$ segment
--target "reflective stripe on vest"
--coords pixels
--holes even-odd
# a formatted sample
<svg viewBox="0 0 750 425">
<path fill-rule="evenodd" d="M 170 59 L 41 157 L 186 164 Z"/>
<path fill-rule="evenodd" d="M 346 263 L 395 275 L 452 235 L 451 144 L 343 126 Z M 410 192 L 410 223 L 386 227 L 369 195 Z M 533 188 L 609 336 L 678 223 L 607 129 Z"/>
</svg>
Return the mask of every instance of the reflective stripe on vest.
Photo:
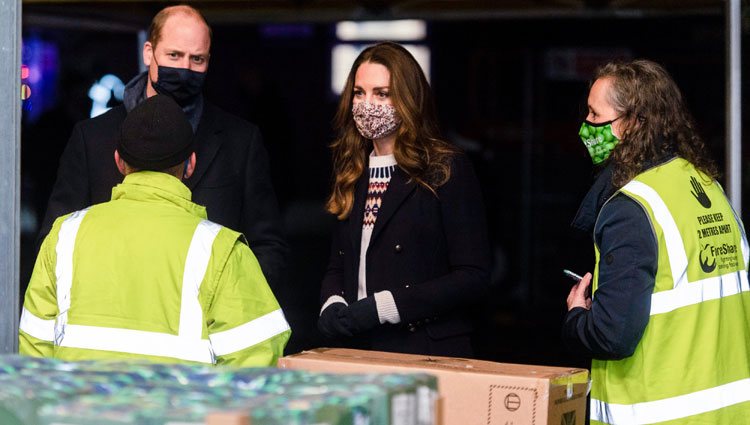
<svg viewBox="0 0 750 425">
<path fill-rule="evenodd" d="M 118 328 L 113 328 L 68 324 L 65 328 L 65 335 L 61 342 L 60 346 L 65 347 L 108 351 L 174 358 L 183 360 L 207 363 L 214 363 L 215 360 L 208 340 L 195 339 L 178 335 Z"/>
<path fill-rule="evenodd" d="M 750 400 L 750 378 L 737 381 L 704 390 L 665 399 L 628 405 L 604 402 L 591 398 L 591 420 L 612 424 L 649 424 L 672 420 L 708 412 L 727 407 Z"/>
<path fill-rule="evenodd" d="M 19 329 L 23 331 L 27 334 L 35 338 L 52 343 L 55 337 L 55 320 L 53 319 L 48 320 L 37 317 L 24 307 L 23 306 L 21 317 L 19 323 Z"/>
<path fill-rule="evenodd" d="M 57 300 L 60 313 L 55 328 L 55 345 L 65 347 L 109 351 L 158 356 L 208 363 L 216 363 L 209 340 L 201 339 L 203 320 L 202 311 L 198 297 L 198 292 L 211 256 L 211 248 L 221 226 L 206 220 L 200 222 L 195 231 L 189 247 L 182 287 L 182 302 L 180 314 L 180 329 L 178 335 L 126 329 L 67 324 L 67 311 L 70 305 L 73 263 L 73 253 L 76 235 L 85 211 L 71 215 L 63 224 L 58 237 L 56 275 L 57 273 Z"/>
<path fill-rule="evenodd" d="M 201 306 L 199 302 L 199 291 L 206 272 L 211 255 L 212 246 L 215 239 L 221 229 L 220 225 L 204 220 L 199 224 L 194 233 L 188 252 L 183 275 L 182 294 L 179 327 L 178 335 L 191 339 L 200 340 L 202 335 L 203 315 Z"/>
<path fill-rule="evenodd" d="M 670 312 L 679 308 L 701 303 L 701 302 L 720 298 L 738 294 L 742 292 L 750 291 L 750 286 L 748 282 L 748 277 L 745 271 L 738 271 L 719 276 L 707 278 L 672 290 L 664 291 L 652 294 L 651 299 L 651 316 L 664 313 Z"/>
<path fill-rule="evenodd" d="M 665 203 L 655 190 L 643 183 L 635 180 L 625 185 L 622 190 L 636 195 L 646 200 L 653 212 L 655 219 L 661 227 L 664 235 L 674 285 L 672 290 L 663 291 L 652 294 L 650 315 L 654 315 L 669 312 L 679 308 L 684 307 L 750 290 L 747 273 L 742 270 L 715 277 L 705 279 L 687 284 L 687 256 L 682 238 L 677 226 Z M 746 238 L 743 231 L 741 239 L 741 248 L 744 260 L 747 266 L 749 252 Z M 675 270 L 682 271 L 675 276 Z M 739 229 L 741 223 L 737 220 Z"/>
<path fill-rule="evenodd" d="M 56 293 L 58 308 L 58 314 L 55 324 L 55 343 L 59 345 L 65 333 L 65 326 L 67 322 L 67 313 L 70 307 L 70 298 L 72 282 L 73 262 L 73 254 L 76 237 L 81 223 L 89 208 L 72 213 L 62 224 L 58 236 L 58 241 L 56 247 L 56 256 L 57 256 L 55 268 L 56 282 Z"/>
<path fill-rule="evenodd" d="M 681 235 L 675 222 L 665 203 L 655 190 L 643 183 L 636 181 L 631 181 L 621 189 L 625 192 L 630 192 L 644 198 L 652 210 L 656 220 L 663 230 L 670 265 L 673 275 L 673 288 L 677 288 L 687 282 L 687 271 L 688 261 Z M 675 275 L 675 271 L 683 271 Z"/>
<path fill-rule="evenodd" d="M 216 355 L 223 355 L 233 353 L 257 344 L 289 330 L 290 328 L 281 309 L 279 309 L 236 327 L 228 330 L 211 334 L 209 336 L 213 349 Z"/>
</svg>

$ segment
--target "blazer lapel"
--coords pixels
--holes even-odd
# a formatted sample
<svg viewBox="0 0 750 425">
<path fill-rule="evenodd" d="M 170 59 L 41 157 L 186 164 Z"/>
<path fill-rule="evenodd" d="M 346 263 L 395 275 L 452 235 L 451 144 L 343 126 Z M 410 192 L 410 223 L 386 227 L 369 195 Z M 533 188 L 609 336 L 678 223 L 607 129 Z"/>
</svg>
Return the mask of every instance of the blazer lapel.
<svg viewBox="0 0 750 425">
<path fill-rule="evenodd" d="M 196 168 L 189 179 L 184 180 L 185 185 L 192 190 L 197 186 L 205 172 L 210 166 L 223 140 L 219 135 L 223 130 L 216 121 L 212 105 L 205 103 L 203 114 L 199 123 L 196 135 Z"/>
<path fill-rule="evenodd" d="M 349 223 L 350 229 L 349 233 L 351 237 L 352 246 L 356 249 L 360 248 L 361 242 L 362 228 L 364 216 L 364 212 L 369 182 L 369 169 L 365 168 L 365 170 L 355 186 L 353 205 L 352 211 L 349 217 Z M 359 260 L 359 250 L 353 254 L 357 261 Z"/>
<path fill-rule="evenodd" d="M 384 195 L 373 230 L 370 243 L 372 243 L 404 201 L 416 188 L 417 184 L 414 182 L 409 182 L 406 174 L 397 166 L 393 173 L 387 189 Z"/>
</svg>

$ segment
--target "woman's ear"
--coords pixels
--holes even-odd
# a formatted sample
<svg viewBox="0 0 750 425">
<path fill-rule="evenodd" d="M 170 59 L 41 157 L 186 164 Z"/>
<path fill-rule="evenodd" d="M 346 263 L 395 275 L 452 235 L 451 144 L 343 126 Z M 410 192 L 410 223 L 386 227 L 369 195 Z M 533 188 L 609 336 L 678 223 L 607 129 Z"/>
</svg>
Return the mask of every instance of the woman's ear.
<svg viewBox="0 0 750 425">
<path fill-rule="evenodd" d="M 615 120 L 612 124 L 612 133 L 618 140 L 622 140 L 626 133 L 628 133 L 638 126 L 638 121 L 634 118 L 626 117 L 622 117 L 624 118 Z"/>
</svg>

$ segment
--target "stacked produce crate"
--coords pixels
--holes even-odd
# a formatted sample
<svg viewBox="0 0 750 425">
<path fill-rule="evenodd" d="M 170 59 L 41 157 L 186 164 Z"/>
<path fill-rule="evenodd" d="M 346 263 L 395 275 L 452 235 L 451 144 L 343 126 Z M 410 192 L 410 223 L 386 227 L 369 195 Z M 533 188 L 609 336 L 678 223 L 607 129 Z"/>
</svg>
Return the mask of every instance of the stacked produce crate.
<svg viewBox="0 0 750 425">
<path fill-rule="evenodd" d="M 341 375 L 269 368 L 233 368 L 184 365 L 90 361 L 74 363 L 18 356 L 0 356 L 0 424 L 7 425 L 170 425 L 205 424 L 206 418 L 216 412 L 241 412 L 249 418 L 252 425 L 302 424 L 361 425 L 431 425 L 435 424 L 436 378 L 426 374 L 361 374 Z"/>
</svg>

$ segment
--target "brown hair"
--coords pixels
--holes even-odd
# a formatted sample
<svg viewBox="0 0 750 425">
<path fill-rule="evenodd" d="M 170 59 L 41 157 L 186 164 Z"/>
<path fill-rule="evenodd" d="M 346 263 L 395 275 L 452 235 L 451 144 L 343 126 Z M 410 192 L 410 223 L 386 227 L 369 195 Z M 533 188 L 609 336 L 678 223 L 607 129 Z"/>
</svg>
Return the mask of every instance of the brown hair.
<svg viewBox="0 0 750 425">
<path fill-rule="evenodd" d="M 710 178 L 718 178 L 717 168 L 712 159 L 706 156 L 704 143 L 696 132 L 695 126 L 679 89 L 671 77 L 663 67 L 654 62 L 646 60 L 636 60 L 628 63 L 615 62 L 607 64 L 596 70 L 595 79 L 608 78 L 611 82 L 608 98 L 609 103 L 623 120 L 621 139 L 612 153 L 613 171 L 612 183 L 619 188 L 634 178 L 647 163 L 656 161 L 670 154 L 675 154 L 689 161 L 700 171 Z"/>
<path fill-rule="evenodd" d="M 380 64 L 386 67 L 390 74 L 390 92 L 392 101 L 401 123 L 397 130 L 394 154 L 398 166 L 414 181 L 433 193 L 450 178 L 450 160 L 456 149 L 441 138 L 430 87 L 420 66 L 409 52 L 398 43 L 384 42 L 369 47 L 362 52 L 353 63 L 340 99 L 334 123 L 338 136 L 331 145 L 333 161 L 334 179 L 332 190 L 325 208 L 341 220 L 347 218 L 352 210 L 355 184 L 365 170 L 366 156 L 372 145 L 371 141 L 360 135 L 353 120 L 352 103 L 356 72 L 360 65 L 366 62 Z"/>
<path fill-rule="evenodd" d="M 148 30 L 147 40 L 152 44 L 154 49 L 160 40 L 161 40 L 163 28 L 168 18 L 177 14 L 182 14 L 194 17 L 204 23 L 208 29 L 209 37 L 210 42 L 212 39 L 212 31 L 204 17 L 199 11 L 191 6 L 185 4 L 166 7 L 157 13 L 152 20 Z"/>
</svg>

